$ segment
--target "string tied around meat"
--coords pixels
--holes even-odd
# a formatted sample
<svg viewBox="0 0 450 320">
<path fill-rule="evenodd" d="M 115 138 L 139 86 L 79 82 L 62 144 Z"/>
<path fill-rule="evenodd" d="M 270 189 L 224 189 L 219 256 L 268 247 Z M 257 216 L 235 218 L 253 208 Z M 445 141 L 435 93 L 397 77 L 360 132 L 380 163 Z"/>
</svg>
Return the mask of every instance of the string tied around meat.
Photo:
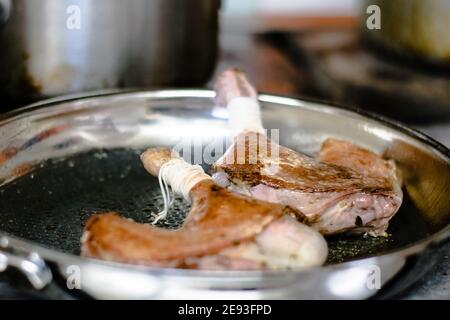
<svg viewBox="0 0 450 320">
<path fill-rule="evenodd" d="M 203 180 L 212 179 L 211 177 L 206 174 L 201 166 L 197 165 L 192 165 L 186 162 L 181 158 L 174 158 L 163 164 L 159 170 L 158 178 L 164 205 L 163 210 L 153 215 L 154 219 L 152 223 L 154 225 L 160 221 L 166 219 L 170 209 L 175 199 L 175 194 L 181 194 L 185 200 L 189 201 L 191 200 L 189 194 L 192 188 L 198 183 Z"/>
</svg>

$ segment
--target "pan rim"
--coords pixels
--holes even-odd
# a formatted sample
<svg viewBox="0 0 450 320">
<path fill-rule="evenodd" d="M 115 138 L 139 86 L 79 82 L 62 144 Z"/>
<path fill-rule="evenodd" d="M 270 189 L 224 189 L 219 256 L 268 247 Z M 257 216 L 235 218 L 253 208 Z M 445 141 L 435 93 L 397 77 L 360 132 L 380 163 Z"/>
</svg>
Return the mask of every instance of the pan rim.
<svg viewBox="0 0 450 320">
<path fill-rule="evenodd" d="M 406 257 L 424 251 L 432 245 L 450 238 L 450 224 L 437 232 L 426 238 L 401 248 L 379 255 L 357 259 L 336 264 L 291 271 L 220 271 L 194 270 L 170 268 L 160 268 L 142 265 L 137 265 L 107 261 L 75 255 L 48 248 L 42 245 L 11 235 L 0 230 L 0 238 L 5 237 L 10 240 L 10 243 L 39 254 L 45 259 L 56 262 L 61 260 L 91 262 L 107 266 L 123 268 L 153 273 L 160 273 L 183 276 L 212 276 L 216 277 L 222 275 L 241 277 L 255 276 L 259 274 L 268 275 L 297 274 L 320 270 L 320 271 L 333 270 L 363 263 L 375 259 L 387 258 L 397 256 Z M 331 113 L 341 115 L 345 117 L 351 116 L 357 116 L 363 119 L 374 121 L 388 128 L 392 129 L 426 145 L 439 154 L 444 161 L 450 165 L 450 149 L 429 136 L 398 121 L 354 107 L 342 105 L 323 100 L 307 98 L 290 95 L 278 95 L 261 93 L 258 98 L 262 102 L 276 103 L 298 108 L 305 108 L 324 113 L 323 106 Z M 28 116 L 58 104 L 106 97 L 133 95 L 142 95 L 149 98 L 154 97 L 168 98 L 183 97 L 213 98 L 215 94 L 213 90 L 196 88 L 174 89 L 159 89 L 145 90 L 137 89 L 115 89 L 96 91 L 69 95 L 43 100 L 0 115 L 0 127 L 24 116 Z"/>
<path fill-rule="evenodd" d="M 291 95 L 279 95 L 260 92 L 257 98 L 263 102 L 272 102 L 280 104 L 286 104 L 292 107 L 299 107 L 308 108 L 317 111 L 324 112 L 313 106 L 307 106 L 303 103 L 314 104 L 341 112 L 342 116 L 347 116 L 351 114 L 379 122 L 383 125 L 407 135 L 411 138 L 415 139 L 432 147 L 443 154 L 445 161 L 450 164 L 450 149 L 430 136 L 399 121 L 356 107 L 321 99 Z M 164 98 L 184 97 L 213 98 L 215 95 L 214 90 L 198 88 L 170 89 L 155 89 L 145 90 L 138 88 L 132 88 L 128 89 L 112 89 L 93 91 L 83 93 L 66 95 L 43 100 L 0 114 L 0 126 L 15 120 L 26 113 L 35 112 L 41 109 L 63 103 L 74 101 L 79 101 L 126 94 L 152 96 L 160 96 Z M 288 100 L 291 103 L 287 104 Z"/>
</svg>

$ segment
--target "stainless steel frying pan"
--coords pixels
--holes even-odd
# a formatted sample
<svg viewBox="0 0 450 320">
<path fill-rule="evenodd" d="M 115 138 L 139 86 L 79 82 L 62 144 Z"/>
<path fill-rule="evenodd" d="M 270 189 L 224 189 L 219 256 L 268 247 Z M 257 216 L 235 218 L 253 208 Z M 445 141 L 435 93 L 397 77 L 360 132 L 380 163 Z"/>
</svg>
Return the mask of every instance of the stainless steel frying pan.
<svg viewBox="0 0 450 320">
<path fill-rule="evenodd" d="M 42 289 L 55 278 L 67 278 L 71 284 L 94 298 L 137 298 L 154 299 L 177 298 L 202 299 L 258 299 L 298 299 L 367 298 L 384 292 L 394 284 L 399 290 L 411 284 L 432 266 L 435 260 L 434 248 L 450 237 L 450 151 L 430 138 L 400 125 L 378 118 L 332 106 L 285 97 L 261 95 L 264 123 L 267 128 L 280 129 L 281 144 L 314 155 L 323 140 L 330 136 L 350 140 L 396 160 L 402 171 L 406 196 L 402 208 L 393 220 L 389 229 L 390 237 L 378 239 L 342 236 L 329 238 L 330 257 L 325 267 L 290 272 L 220 272 L 189 270 L 162 269 L 105 262 L 79 257 L 80 238 L 85 221 L 94 212 L 115 211 L 141 222 L 148 222 L 151 214 L 161 204 L 156 180 L 145 172 L 139 162 L 138 153 L 148 146 L 174 146 L 183 141 L 201 141 L 202 151 L 213 142 L 228 136 L 226 114 L 213 103 L 214 92 L 206 90 L 165 90 L 141 92 L 103 92 L 80 97 L 74 96 L 46 101 L 5 115 L 0 121 L 0 270 L 16 268 L 24 273 L 36 290 Z M 180 224 L 189 205 L 178 199 L 171 219 L 162 223 L 160 227 L 175 228 Z M 216 150 L 212 157 L 220 157 L 221 151 Z"/>
</svg>

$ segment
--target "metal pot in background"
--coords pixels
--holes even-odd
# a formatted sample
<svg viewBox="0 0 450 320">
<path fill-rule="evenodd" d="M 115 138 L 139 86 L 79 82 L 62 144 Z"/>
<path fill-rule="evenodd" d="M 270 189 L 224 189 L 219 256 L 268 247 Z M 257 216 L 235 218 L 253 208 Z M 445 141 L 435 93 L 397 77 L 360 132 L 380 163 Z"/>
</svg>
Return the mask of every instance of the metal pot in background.
<svg viewBox="0 0 450 320">
<path fill-rule="evenodd" d="M 366 8 L 371 5 L 378 5 L 381 10 L 381 29 L 370 30 L 365 27 L 365 19 L 362 18 L 364 34 L 368 39 L 381 46 L 404 57 L 410 57 L 435 64 L 450 66 L 450 1 L 446 0 L 365 0 L 362 13 L 363 17 L 367 17 L 366 12 Z"/>
<path fill-rule="evenodd" d="M 116 87 L 135 87 L 175 85 L 198 85 L 206 82 L 212 73 L 215 65 L 217 49 L 218 15 L 220 0 L 39 0 L 0 0 L 0 99 L 8 99 L 14 101 L 24 101 L 70 93 Z"/>
</svg>

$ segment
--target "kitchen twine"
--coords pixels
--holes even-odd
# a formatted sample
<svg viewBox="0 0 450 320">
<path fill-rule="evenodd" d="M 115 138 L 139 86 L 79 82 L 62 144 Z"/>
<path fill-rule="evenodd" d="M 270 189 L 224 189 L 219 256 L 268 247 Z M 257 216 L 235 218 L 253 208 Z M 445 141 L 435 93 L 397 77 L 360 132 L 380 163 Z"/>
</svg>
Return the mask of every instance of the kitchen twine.
<svg viewBox="0 0 450 320">
<path fill-rule="evenodd" d="M 164 204 L 164 207 L 162 211 L 153 215 L 155 219 L 152 223 L 154 226 L 158 221 L 166 219 L 171 206 L 172 206 L 175 198 L 174 193 L 182 194 L 187 201 L 191 201 L 189 194 L 192 188 L 201 181 L 206 180 L 211 180 L 212 178 L 206 174 L 201 166 L 188 164 L 181 158 L 174 158 L 162 165 L 159 171 L 158 179 Z"/>
<path fill-rule="evenodd" d="M 260 106 L 257 100 L 253 98 L 249 97 L 238 97 L 231 100 L 227 106 L 229 117 L 228 124 L 229 122 L 229 127 L 234 137 L 242 132 L 247 131 L 256 132 L 261 134 L 265 134 L 265 130 L 262 124 Z"/>
</svg>

